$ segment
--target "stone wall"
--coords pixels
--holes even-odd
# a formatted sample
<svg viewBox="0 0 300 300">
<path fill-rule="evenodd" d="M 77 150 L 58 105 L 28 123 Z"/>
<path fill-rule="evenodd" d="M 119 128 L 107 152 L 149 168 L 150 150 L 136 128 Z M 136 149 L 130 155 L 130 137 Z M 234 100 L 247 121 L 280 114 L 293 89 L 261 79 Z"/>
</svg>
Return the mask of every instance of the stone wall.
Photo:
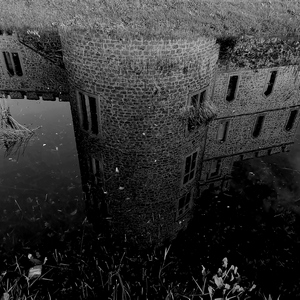
<svg viewBox="0 0 300 300">
<path fill-rule="evenodd" d="M 205 150 L 200 182 L 201 186 L 201 193 L 210 186 L 216 188 L 226 189 L 230 180 L 230 175 L 232 171 L 233 163 L 238 160 L 243 160 L 288 151 L 290 145 L 294 142 L 295 136 L 299 123 L 300 114 L 298 113 L 291 131 L 286 131 L 285 127 L 289 118 L 291 110 L 300 109 L 299 88 L 299 74 L 297 66 L 286 66 L 282 67 L 259 69 L 254 71 L 245 69 L 238 68 L 230 71 L 222 69 L 218 69 L 216 77 L 212 101 L 217 108 L 218 114 L 217 118 L 209 125 L 206 138 Z M 238 76 L 235 98 L 231 101 L 226 100 L 229 79 L 233 74 Z M 272 93 L 267 97 L 264 95 L 269 73 L 274 70 L 278 71 Z M 221 159 L 221 166 L 219 176 L 214 178 L 208 178 L 211 171 L 212 162 Z M 221 122 L 229 122 L 227 133 L 225 141 L 218 140 L 218 133 Z M 265 116 L 261 131 L 258 137 L 253 137 L 253 133 L 257 118 L 261 115 Z"/>
<path fill-rule="evenodd" d="M 299 74 L 297 66 L 286 66 L 284 67 L 270 68 L 253 70 L 239 69 L 224 72 L 220 70 L 216 76 L 213 98 L 213 103 L 218 107 L 218 117 L 234 116 L 248 113 L 255 113 L 259 111 L 263 111 L 282 108 L 285 108 L 299 104 Z M 233 101 L 229 102 L 226 99 L 226 95 L 228 87 L 228 83 L 230 75 L 238 75 L 239 77 L 237 92 L 236 97 Z M 272 70 L 277 70 L 277 74 L 273 92 L 267 97 L 264 96 L 264 91 L 268 79 L 268 75 Z"/>
<path fill-rule="evenodd" d="M 285 127 L 292 109 L 300 109 L 300 102 L 299 100 L 298 106 L 288 107 L 284 109 L 262 111 L 255 113 L 229 117 L 214 120 L 209 126 L 204 158 L 205 160 L 218 157 L 236 154 L 243 154 L 244 152 L 255 151 L 260 149 L 278 146 L 289 143 L 294 141 L 294 137 L 299 123 L 300 114 L 298 114 L 293 127 L 290 131 L 286 131 Z M 218 141 L 217 136 L 220 122 L 225 120 L 229 122 L 228 132 L 225 142 Z M 263 114 L 265 117 L 260 135 L 256 138 L 252 136 L 257 117 Z"/>
<path fill-rule="evenodd" d="M 75 123 L 79 125 L 78 115 L 75 90 L 93 94 L 100 99 L 100 116 L 101 134 L 94 136 L 81 130 L 78 131 L 86 150 L 96 158 L 102 155 L 104 162 L 104 187 L 108 194 L 110 210 L 113 216 L 113 222 L 122 223 L 127 232 L 138 233 L 147 241 L 170 237 L 187 223 L 190 217 L 189 213 L 179 220 L 175 220 L 179 198 L 194 186 L 200 175 L 201 158 L 203 154 L 206 128 L 203 126 L 191 133 L 187 133 L 187 123 L 180 118 L 180 111 L 187 103 L 190 94 L 207 87 L 207 101 L 211 98 L 213 77 L 218 56 L 218 49 L 213 39 L 203 38 L 193 41 L 143 41 L 137 40 L 129 41 L 113 40 L 95 33 L 61 31 L 61 37 L 65 64 L 73 93 L 71 104 Z M 185 157 L 198 149 L 199 153 L 196 178 L 192 183 L 182 187 L 182 179 Z M 194 196 L 199 191 L 195 187 Z"/>
<path fill-rule="evenodd" d="M 56 95 L 68 93 L 68 87 L 67 83 L 66 72 L 58 66 L 47 60 L 39 54 L 21 44 L 18 40 L 17 34 L 14 33 L 11 35 L 4 34 L 0 35 L 0 90 L 5 94 L 9 94 L 15 92 L 27 92 L 50 93 L 55 93 Z M 18 52 L 20 58 L 23 74 L 23 76 L 9 76 L 6 67 L 2 53 L 4 51 Z"/>
</svg>

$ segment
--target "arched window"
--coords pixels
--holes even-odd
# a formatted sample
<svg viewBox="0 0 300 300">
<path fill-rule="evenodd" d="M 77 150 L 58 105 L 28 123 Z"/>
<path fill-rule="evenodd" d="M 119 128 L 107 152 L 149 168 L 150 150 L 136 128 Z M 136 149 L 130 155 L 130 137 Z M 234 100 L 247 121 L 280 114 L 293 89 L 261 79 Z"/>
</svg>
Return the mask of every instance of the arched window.
<svg viewBox="0 0 300 300">
<path fill-rule="evenodd" d="M 292 110 L 290 113 L 289 118 L 286 124 L 285 129 L 286 131 L 290 131 L 293 128 L 295 121 L 296 118 L 298 113 L 298 110 Z"/>
</svg>

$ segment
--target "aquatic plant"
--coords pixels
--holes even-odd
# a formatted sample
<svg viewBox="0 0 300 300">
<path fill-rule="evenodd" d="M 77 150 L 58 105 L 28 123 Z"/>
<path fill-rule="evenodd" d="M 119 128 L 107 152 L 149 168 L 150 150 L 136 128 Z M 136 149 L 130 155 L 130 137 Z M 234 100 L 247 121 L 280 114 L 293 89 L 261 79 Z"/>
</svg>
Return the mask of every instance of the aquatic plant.
<svg viewBox="0 0 300 300">
<path fill-rule="evenodd" d="M 31 130 L 22 125 L 13 118 L 10 112 L 10 109 L 5 99 L 1 99 L 0 104 L 0 146 L 5 147 L 5 156 L 12 155 L 16 155 L 23 154 L 27 146 L 29 141 L 32 137 L 34 135 L 34 131 L 40 127 Z"/>
</svg>

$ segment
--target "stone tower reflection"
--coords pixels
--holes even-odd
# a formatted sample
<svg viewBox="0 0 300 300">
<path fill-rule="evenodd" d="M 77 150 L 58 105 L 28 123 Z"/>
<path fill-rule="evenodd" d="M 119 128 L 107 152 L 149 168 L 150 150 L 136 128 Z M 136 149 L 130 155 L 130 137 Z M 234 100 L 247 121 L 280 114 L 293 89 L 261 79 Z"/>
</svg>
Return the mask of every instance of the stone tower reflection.
<svg viewBox="0 0 300 300">
<path fill-rule="evenodd" d="M 199 199 L 200 206 L 204 196 L 202 192 L 209 188 L 226 190 L 230 184 L 232 167 L 238 161 L 288 151 L 294 142 L 300 115 L 298 53 L 285 41 L 273 39 L 265 40 L 241 39 L 236 48 L 236 55 L 224 65 L 222 59 L 218 60 L 219 50 L 215 40 L 208 38 L 199 38 L 195 40 L 164 41 L 156 40 L 116 40 L 95 32 L 79 31 L 73 32 L 61 30 L 62 48 L 57 31 L 52 35 L 29 32 L 0 34 L 0 94 L 16 98 L 69 101 L 69 80 L 71 95 L 71 106 L 84 190 L 87 197 L 88 211 L 91 220 L 108 219 L 115 229 L 128 236 L 137 236 L 139 241 L 145 244 L 175 237 L 178 231 L 185 228 L 192 215 L 192 207 L 195 199 Z M 53 45 L 55 49 L 63 49 L 59 56 L 48 51 Z M 279 49 L 275 55 L 273 49 Z M 260 59 L 253 59 L 254 54 Z"/>
<path fill-rule="evenodd" d="M 199 181 L 207 123 L 214 114 L 209 104 L 211 97 L 213 76 L 218 56 L 218 48 L 214 39 L 205 38 L 189 41 L 169 41 L 113 40 L 98 33 L 85 31 L 69 32 L 62 31 L 61 35 L 64 60 L 72 92 L 71 103 L 77 142 L 81 158 L 81 169 L 86 191 L 90 198 L 90 206 L 101 207 L 101 213 L 105 216 L 110 216 L 115 229 L 144 243 L 156 242 L 168 238 L 173 238 L 180 229 L 184 228 L 191 217 L 192 203 L 198 192 L 195 182 Z M 201 114 L 201 120 L 196 124 L 186 120 L 187 106 Z"/>
</svg>

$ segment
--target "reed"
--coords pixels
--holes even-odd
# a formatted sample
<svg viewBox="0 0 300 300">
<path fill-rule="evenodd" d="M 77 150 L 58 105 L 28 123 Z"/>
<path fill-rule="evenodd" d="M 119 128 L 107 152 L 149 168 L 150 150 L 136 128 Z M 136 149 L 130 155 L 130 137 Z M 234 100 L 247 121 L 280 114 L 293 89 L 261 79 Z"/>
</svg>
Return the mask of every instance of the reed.
<svg viewBox="0 0 300 300">
<path fill-rule="evenodd" d="M 39 128 L 31 130 L 22 125 L 13 118 L 10 112 L 10 108 L 7 104 L 6 100 L 2 98 L 0 101 L 0 144 L 5 150 L 5 156 L 12 155 L 19 155 L 24 153 L 29 141 L 32 137 L 34 135 L 34 131 Z"/>
</svg>

